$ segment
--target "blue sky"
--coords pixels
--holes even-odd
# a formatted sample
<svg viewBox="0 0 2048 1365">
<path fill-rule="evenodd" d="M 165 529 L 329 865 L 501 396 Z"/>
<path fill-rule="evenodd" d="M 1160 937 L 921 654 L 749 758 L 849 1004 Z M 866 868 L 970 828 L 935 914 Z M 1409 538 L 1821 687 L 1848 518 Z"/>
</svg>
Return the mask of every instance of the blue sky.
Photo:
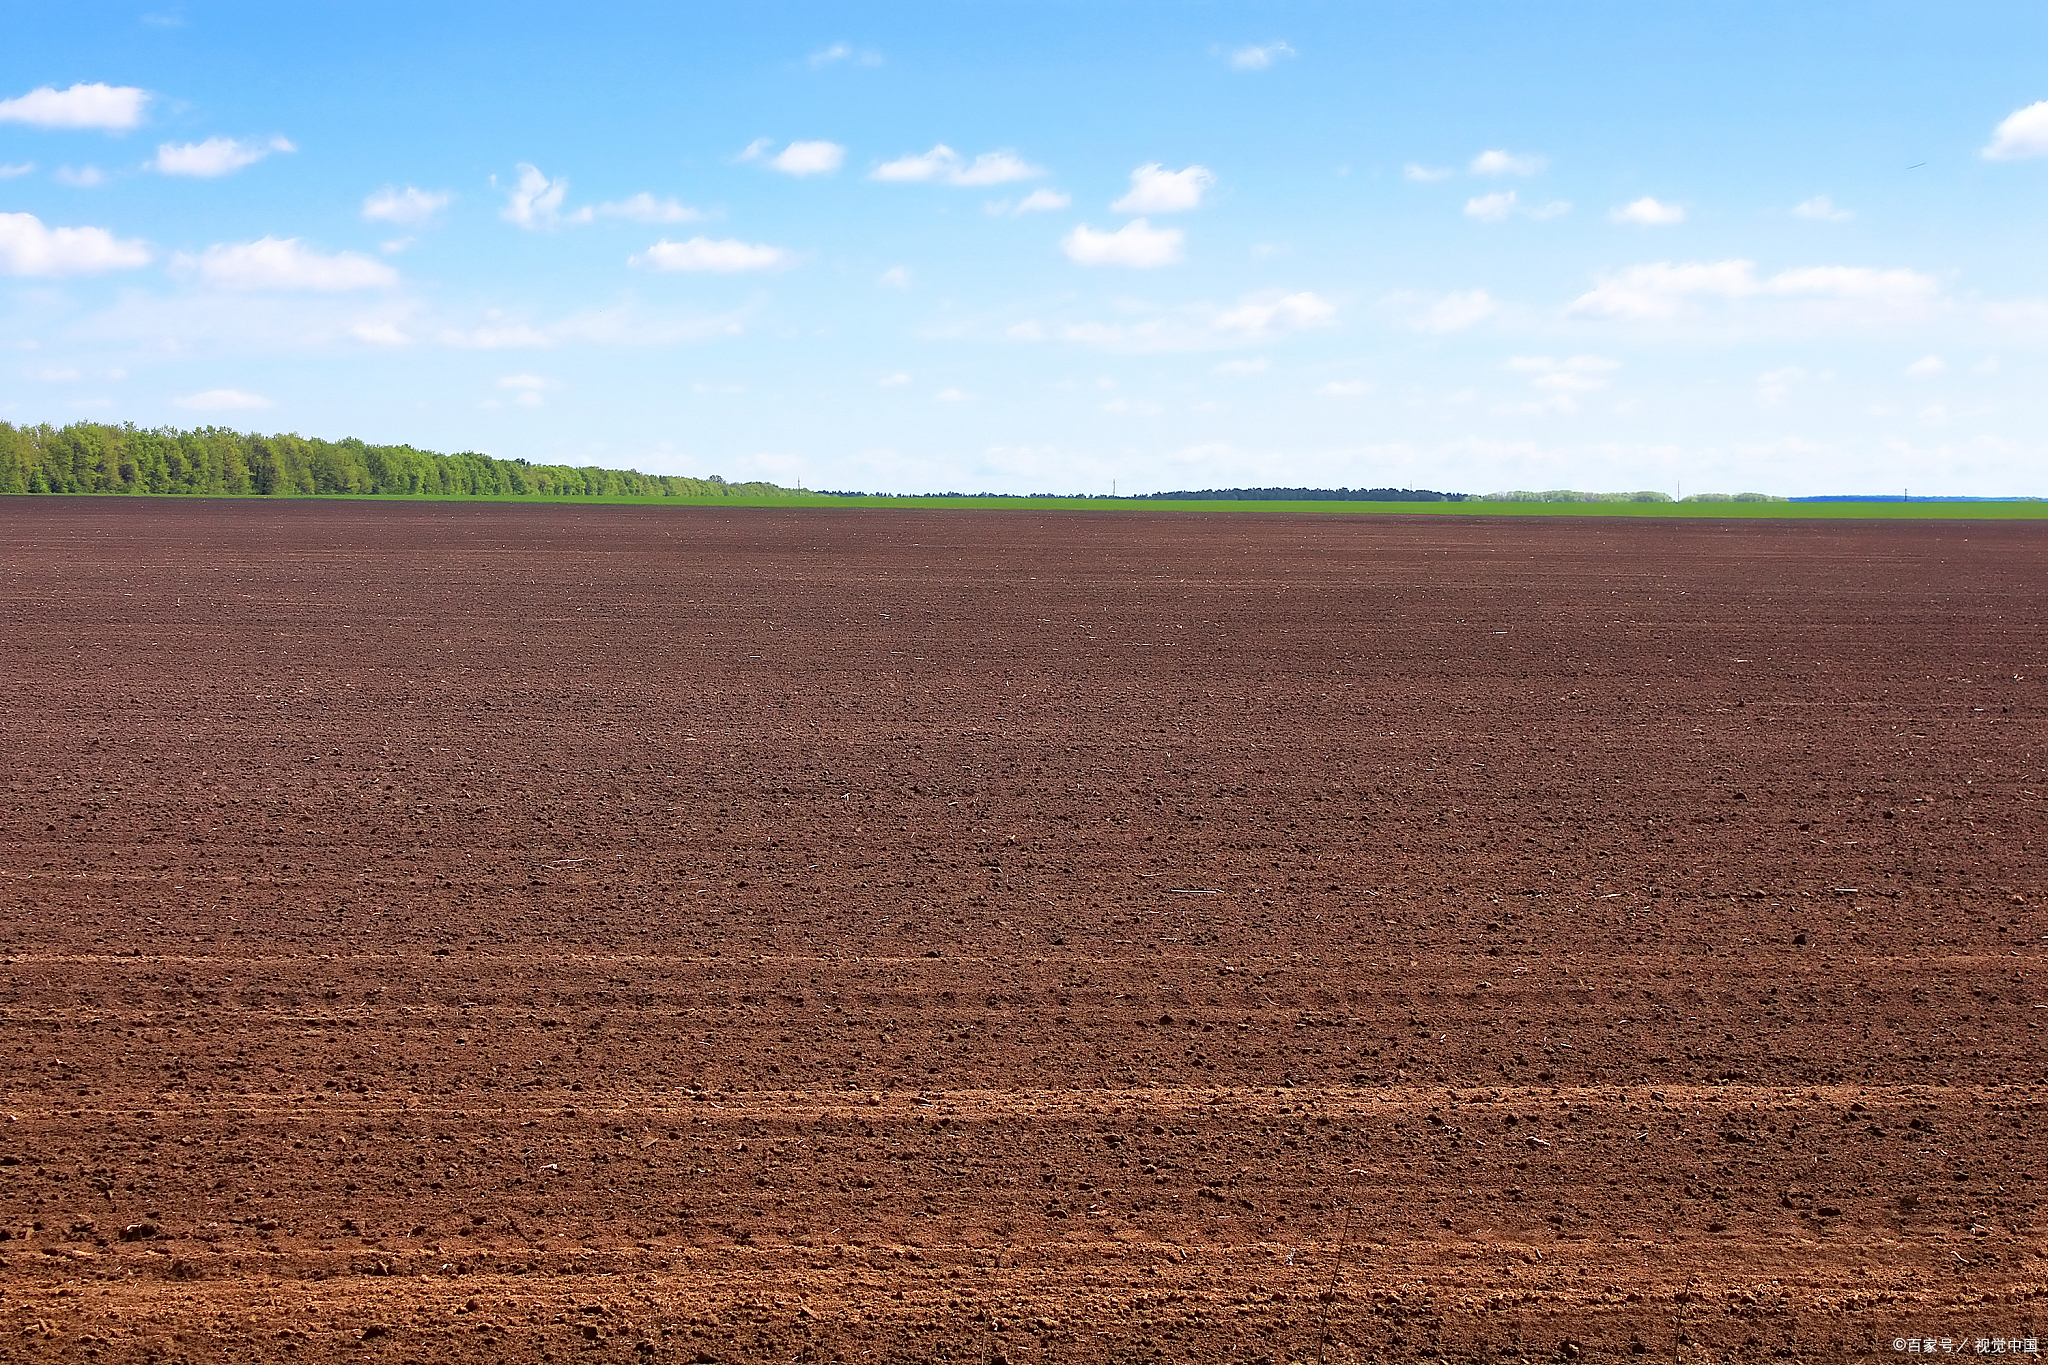
<svg viewBox="0 0 2048 1365">
<path fill-rule="evenodd" d="M 2036 3 L 1019 3 L 538 5 L 12 3 L 0 63 L 0 420 L 232 426 L 829 488 L 1095 492 L 1243 485 L 2048 495 L 2048 8 Z"/>
</svg>

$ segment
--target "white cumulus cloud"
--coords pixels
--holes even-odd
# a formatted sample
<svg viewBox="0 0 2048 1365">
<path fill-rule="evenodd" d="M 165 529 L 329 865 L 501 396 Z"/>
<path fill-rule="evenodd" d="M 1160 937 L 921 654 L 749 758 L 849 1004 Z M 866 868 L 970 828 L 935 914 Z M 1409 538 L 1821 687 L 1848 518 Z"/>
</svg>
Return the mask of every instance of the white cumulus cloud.
<svg viewBox="0 0 2048 1365">
<path fill-rule="evenodd" d="M 1285 41 L 1275 41 L 1267 44 L 1245 46 L 1232 52 L 1230 58 L 1230 65 L 1236 70 L 1267 70 L 1279 59 L 1297 55 L 1295 50 Z"/>
<path fill-rule="evenodd" d="M 725 274 L 778 269 L 794 263 L 794 254 L 782 248 L 732 239 L 717 240 L 699 236 L 683 242 L 659 241 L 643 253 L 629 258 L 629 263 L 637 267 L 665 271 L 701 272 Z"/>
<path fill-rule="evenodd" d="M 1008 151 L 985 152 L 969 163 L 946 144 L 937 144 L 927 153 L 904 156 L 877 167 L 869 177 L 877 181 L 899 183 L 938 183 L 961 187 L 987 186 L 1037 178 L 1045 173 L 1042 168 L 1032 166 Z"/>
<path fill-rule="evenodd" d="M 240 245 L 214 245 L 198 256 L 180 255 L 175 263 L 180 272 L 194 275 L 206 285 L 238 291 L 335 292 L 391 287 L 398 282 L 398 273 L 390 266 L 351 251 L 327 254 L 308 248 L 298 239 L 267 237 Z"/>
<path fill-rule="evenodd" d="M 296 150 L 294 144 L 281 136 L 262 141 L 234 139 L 216 136 L 197 143 L 179 144 L 162 144 L 150 167 L 161 174 L 205 178 L 222 177 L 260 161 L 274 153 L 290 153 Z"/>
<path fill-rule="evenodd" d="M 1098 231 L 1084 224 L 1077 226 L 1061 240 L 1062 249 L 1071 260 L 1083 265 L 1152 268 L 1175 264 L 1182 260 L 1183 232 L 1174 228 L 1154 229 L 1145 218 L 1135 218 L 1113 232 Z"/>
<path fill-rule="evenodd" d="M 77 83 L 62 91 L 44 86 L 21 96 L 0 101 L 0 122 L 22 123 L 50 129 L 100 129 L 108 131 L 126 131 L 141 124 L 149 94 L 140 88 Z"/>
<path fill-rule="evenodd" d="M 846 151 L 844 147 L 829 141 L 792 141 L 779 153 L 766 159 L 765 164 L 774 170 L 797 177 L 833 173 L 843 165 Z"/>
<path fill-rule="evenodd" d="M 48 227 L 30 213 L 0 213 L 0 273 L 22 276 L 67 276 L 141 267 L 151 260 L 150 250 L 141 240 L 120 240 L 102 227 Z"/>
<path fill-rule="evenodd" d="M 1133 214 L 1169 213 L 1191 210 L 1199 207 L 1203 194 L 1216 183 L 1214 174 L 1202 165 L 1191 165 L 1179 171 L 1168 171 L 1160 163 L 1149 163 L 1131 171 L 1131 190 L 1111 205 L 1112 211 Z"/>
<path fill-rule="evenodd" d="M 453 196 L 447 192 L 429 192 L 410 186 L 402 190 L 388 186 L 366 197 L 361 212 L 365 220 L 409 224 L 424 222 L 447 207 Z"/>
<path fill-rule="evenodd" d="M 208 390 L 174 399 L 175 405 L 183 409 L 204 412 L 236 411 L 265 409 L 274 406 L 271 400 L 249 392 L 225 388 Z"/>
<path fill-rule="evenodd" d="M 1497 149 L 1483 151 L 1472 160 L 1469 169 L 1473 174 L 1491 176 L 1511 175 L 1528 178 L 1540 173 L 1547 167 L 1547 157 L 1531 154 L 1517 154 Z"/>
<path fill-rule="evenodd" d="M 1674 225 L 1685 221 L 1686 211 L 1682 206 L 1664 203 L 1651 196 L 1645 196 L 1611 212 L 1610 217 L 1614 222 L 1646 226 Z"/>
<path fill-rule="evenodd" d="M 2048 155 L 2048 99 L 2017 110 L 2001 122 L 1995 130 L 1992 141 L 1982 151 L 1984 158 L 2000 160 L 2020 159 Z"/>
<path fill-rule="evenodd" d="M 1795 216 L 1809 220 L 1833 222 L 1847 221 L 1855 217 L 1854 212 L 1836 206 L 1829 195 L 1821 194 L 1795 205 L 1792 211 Z"/>
</svg>

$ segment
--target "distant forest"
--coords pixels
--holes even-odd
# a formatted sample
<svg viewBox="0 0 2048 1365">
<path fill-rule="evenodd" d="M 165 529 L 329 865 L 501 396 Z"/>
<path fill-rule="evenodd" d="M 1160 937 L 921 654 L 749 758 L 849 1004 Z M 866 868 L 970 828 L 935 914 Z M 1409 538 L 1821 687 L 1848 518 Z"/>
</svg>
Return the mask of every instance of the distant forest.
<svg viewBox="0 0 2048 1365">
<path fill-rule="evenodd" d="M 1164 500 L 1307 501 L 1410 502 L 1456 502 L 1468 500 L 1473 495 L 1425 490 L 1389 488 L 1336 489 L 1269 487 L 1170 491 L 1137 495 L 1141 499 Z"/>
<path fill-rule="evenodd" d="M 318 494 L 627 496 L 719 497 L 771 496 L 788 491 L 767 483 L 729 483 L 715 476 L 701 479 L 585 466 L 539 465 L 469 452 L 442 454 L 404 446 L 379 446 L 352 439 L 333 442 L 290 435 L 262 436 L 213 427 L 185 431 L 92 423 L 19 427 L 0 421 L 0 493 L 78 493 L 299 495 Z"/>
</svg>

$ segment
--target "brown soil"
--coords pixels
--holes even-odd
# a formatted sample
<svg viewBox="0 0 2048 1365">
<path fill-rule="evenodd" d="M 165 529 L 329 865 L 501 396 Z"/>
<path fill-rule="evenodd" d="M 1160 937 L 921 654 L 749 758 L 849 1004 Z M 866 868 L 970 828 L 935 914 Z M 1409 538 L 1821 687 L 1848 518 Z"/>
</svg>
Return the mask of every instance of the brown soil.
<svg viewBox="0 0 2048 1365">
<path fill-rule="evenodd" d="M 38 1361 L 1072 1361 L 1884 1357 L 1898 1338 L 2039 1338 L 2048 1310 L 2042 886 L 2048 533 L 2041 525 L 836 513 L 483 505 L 6 499 L 0 513 L 0 1359 Z"/>
</svg>

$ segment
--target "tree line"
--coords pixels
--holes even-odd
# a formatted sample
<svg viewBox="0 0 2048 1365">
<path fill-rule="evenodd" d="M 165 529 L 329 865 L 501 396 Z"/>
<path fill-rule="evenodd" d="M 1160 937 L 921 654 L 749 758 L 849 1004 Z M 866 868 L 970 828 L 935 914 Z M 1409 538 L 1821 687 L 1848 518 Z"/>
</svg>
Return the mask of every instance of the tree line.
<svg viewBox="0 0 2048 1365">
<path fill-rule="evenodd" d="M 619 496 L 774 496 L 788 491 L 769 483 L 729 483 L 719 477 L 699 478 L 501 459 L 474 452 L 443 454 L 403 445 L 382 447 L 351 438 L 335 442 L 289 434 L 265 436 L 215 427 L 182 430 L 80 422 L 57 428 L 46 424 L 20 427 L 0 421 L 0 493 L 291 495 L 333 494 Z"/>
<path fill-rule="evenodd" d="M 1168 500 L 1298 501 L 1425 502 L 1455 502 L 1467 500 L 1473 495 L 1406 488 L 1314 488 L 1258 487 L 1254 488 L 1218 488 L 1174 491 L 1135 495 L 1142 499 Z"/>
</svg>

